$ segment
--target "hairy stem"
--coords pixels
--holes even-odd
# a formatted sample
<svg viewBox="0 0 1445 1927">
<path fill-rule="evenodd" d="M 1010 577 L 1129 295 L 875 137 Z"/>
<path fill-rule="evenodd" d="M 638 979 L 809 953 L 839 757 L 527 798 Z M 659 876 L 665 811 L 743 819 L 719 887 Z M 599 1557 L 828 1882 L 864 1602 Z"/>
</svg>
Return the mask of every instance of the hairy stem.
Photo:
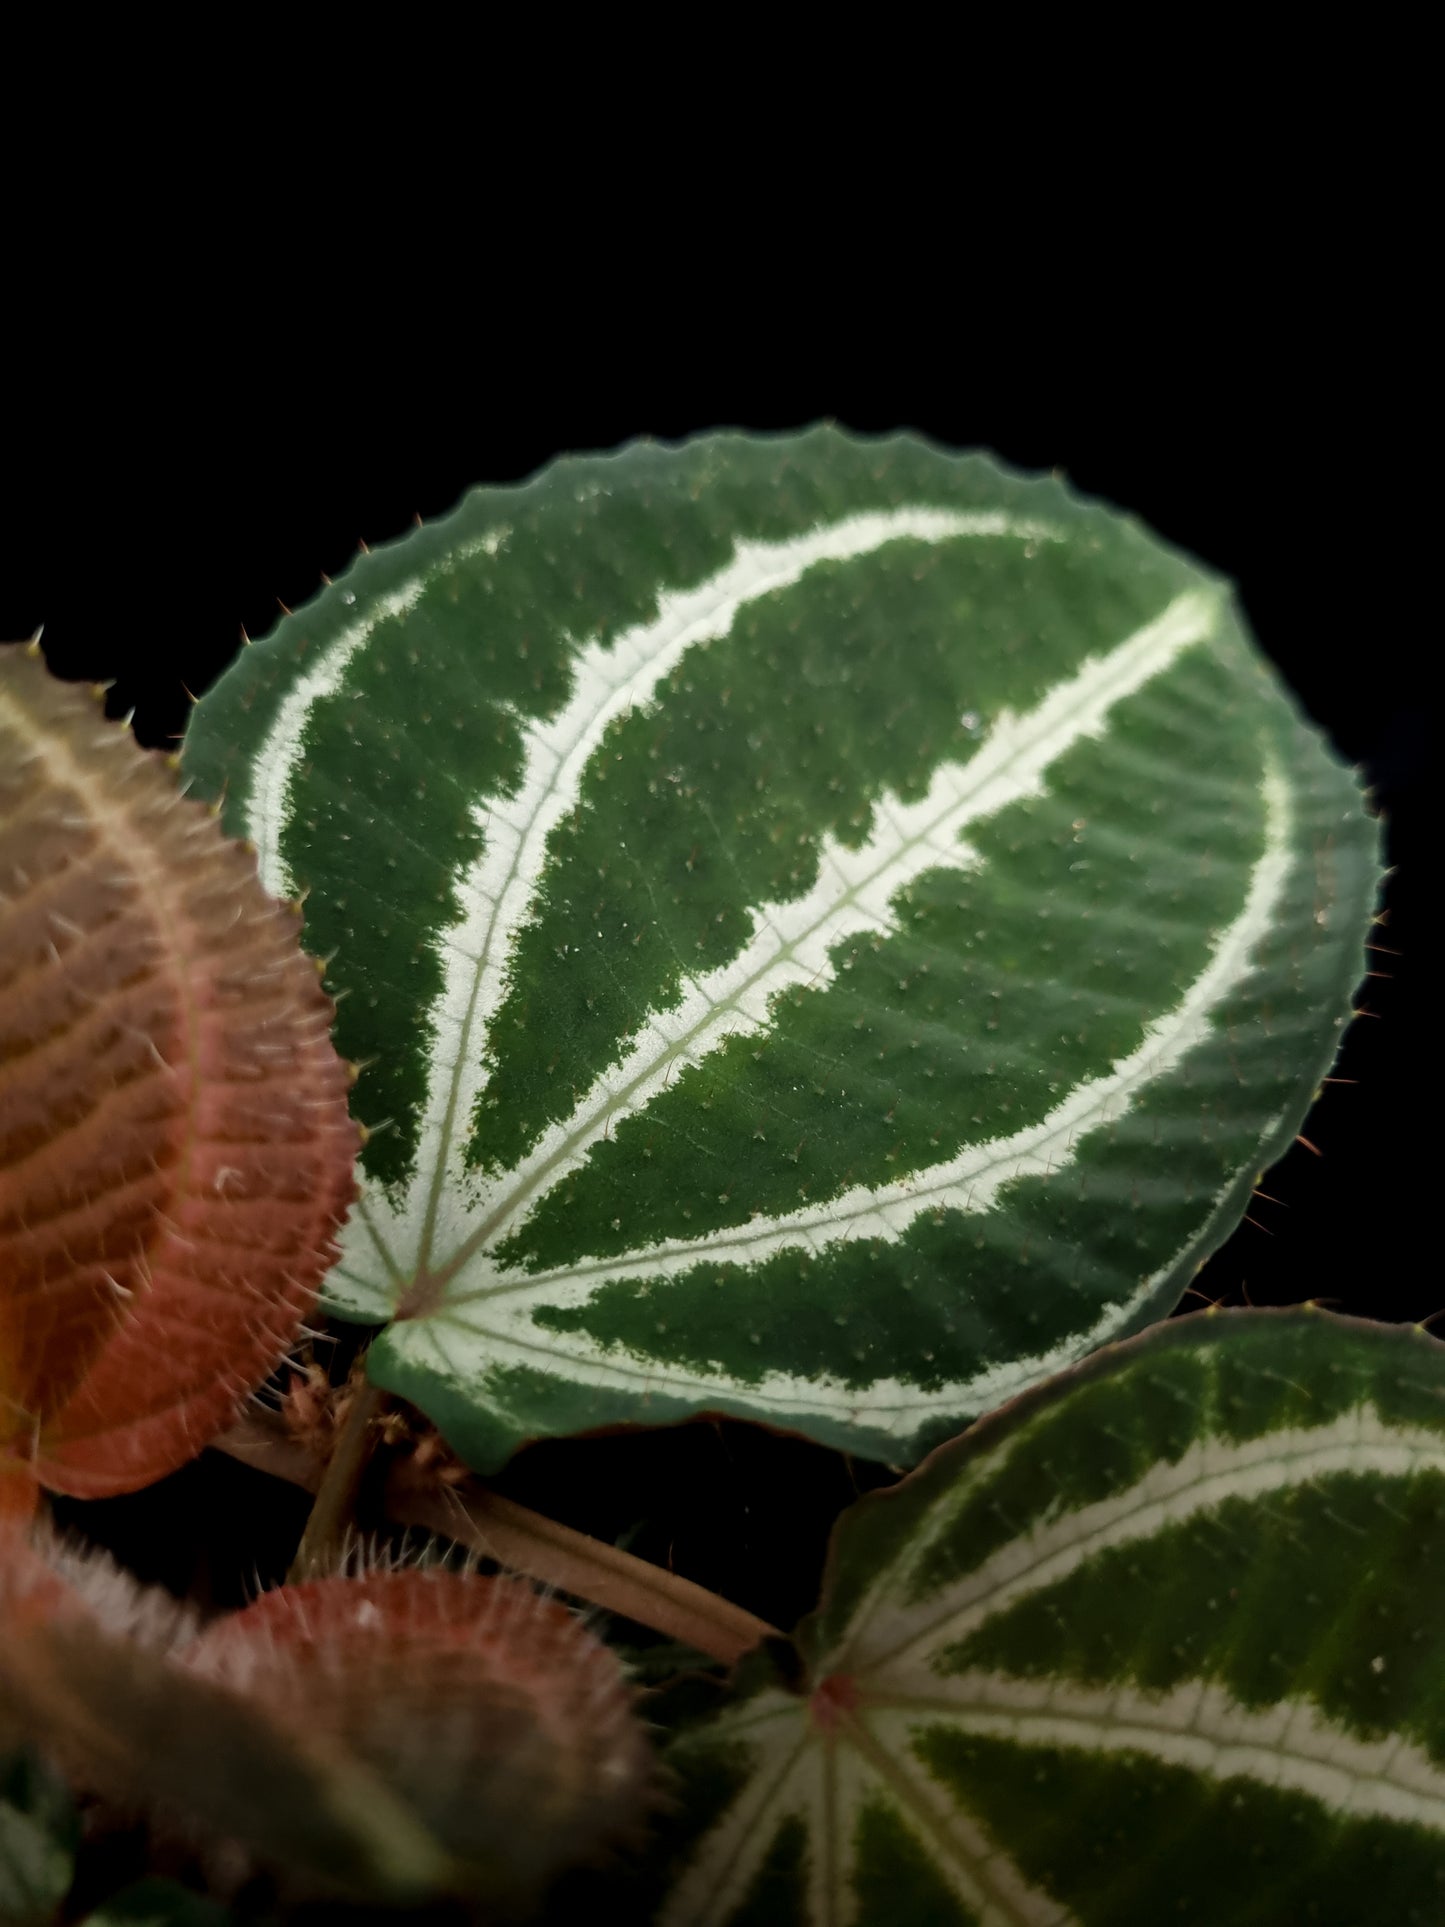
<svg viewBox="0 0 1445 1927">
<path fill-rule="evenodd" d="M 337 1441 L 316 1488 L 316 1498 L 287 1577 L 292 1582 L 323 1576 L 337 1569 L 346 1530 L 353 1518 L 358 1492 L 376 1441 L 374 1422 L 382 1411 L 387 1395 L 360 1376 Z"/>
<path fill-rule="evenodd" d="M 387 1515 L 398 1523 L 428 1529 L 569 1594 L 633 1620 L 727 1664 L 778 1632 L 767 1622 L 690 1581 L 543 1516 L 493 1492 L 472 1476 L 447 1485 L 424 1479 L 403 1460 L 385 1484 L 383 1502 Z M 251 1416 L 214 1441 L 216 1447 L 264 1472 L 312 1489 L 329 1483 L 343 1447 L 325 1468 L 276 1422 Z M 291 1577 L 302 1577 L 300 1551 Z M 312 1520 L 322 1508 L 319 1496 Z"/>
<path fill-rule="evenodd" d="M 404 1463 L 387 1486 L 387 1509 L 397 1519 L 429 1529 L 570 1594 L 648 1626 L 729 1664 L 777 1630 L 762 1620 L 688 1580 L 541 1515 L 470 1480 L 455 1486 L 420 1485 Z"/>
</svg>

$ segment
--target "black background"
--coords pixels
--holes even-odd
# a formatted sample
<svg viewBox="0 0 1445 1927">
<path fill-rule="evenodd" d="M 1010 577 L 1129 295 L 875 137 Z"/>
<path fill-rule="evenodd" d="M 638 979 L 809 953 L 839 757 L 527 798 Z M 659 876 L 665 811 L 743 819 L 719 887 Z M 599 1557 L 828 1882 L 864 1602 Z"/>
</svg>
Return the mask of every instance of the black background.
<svg viewBox="0 0 1445 1927">
<path fill-rule="evenodd" d="M 1170 293 L 1098 317 L 1087 281 L 1054 290 L 1027 324 L 975 328 L 966 318 L 985 292 L 964 281 L 869 305 L 825 263 L 813 263 L 811 301 L 789 281 L 724 311 L 706 283 L 600 324 L 612 297 L 577 275 L 544 300 L 525 273 L 482 280 L 464 319 L 432 317 L 423 290 L 387 305 L 370 282 L 188 293 L 140 312 L 97 280 L 80 307 L 33 316 L 0 398 L 0 637 L 21 638 L 43 623 L 46 654 L 59 674 L 116 682 L 109 702 L 147 744 L 173 745 L 189 707 L 249 634 L 308 597 L 356 551 L 448 509 L 471 483 L 520 480 L 555 454 L 727 426 L 780 430 L 829 416 L 861 432 L 911 426 L 949 445 L 986 447 L 1021 468 L 1063 470 L 1077 488 L 1138 512 L 1157 531 L 1237 579 L 1258 639 L 1373 789 L 1394 868 L 1354 1023 L 1332 1084 L 1304 1129 L 1322 1156 L 1296 1146 L 1264 1183 L 1270 1194 L 1196 1281 L 1200 1295 L 1232 1304 L 1321 1300 L 1363 1317 L 1423 1319 L 1445 1306 L 1425 1219 L 1435 1180 L 1424 935 L 1424 769 L 1434 724 L 1422 698 L 1414 601 L 1424 522 L 1423 479 L 1389 453 L 1412 405 L 1414 372 L 1346 319 L 1277 284 Z M 751 1426 L 703 1421 L 668 1435 L 553 1442 L 523 1452 L 501 1481 L 520 1498 L 686 1572 L 786 1626 L 812 1603 L 829 1522 L 856 1489 L 888 1475 Z M 148 1494 L 84 1510 L 93 1528 L 148 1572 L 233 1597 L 242 1569 L 283 1567 L 304 1503 L 213 1454 Z"/>
</svg>

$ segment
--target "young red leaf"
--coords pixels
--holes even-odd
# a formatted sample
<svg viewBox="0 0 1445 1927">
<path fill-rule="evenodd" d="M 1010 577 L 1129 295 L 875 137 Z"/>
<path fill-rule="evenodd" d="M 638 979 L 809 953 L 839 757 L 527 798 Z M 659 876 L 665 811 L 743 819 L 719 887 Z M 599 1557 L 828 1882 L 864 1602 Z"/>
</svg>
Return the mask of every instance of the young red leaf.
<svg viewBox="0 0 1445 1927">
<path fill-rule="evenodd" d="M 274 1717 L 270 1708 L 183 1668 L 172 1654 L 188 1617 L 177 1601 L 131 1580 L 104 1557 L 44 1543 L 28 1547 L 18 1531 L 0 1529 L 0 1745 L 38 1745 L 77 1787 L 208 1851 L 218 1875 L 235 1879 L 257 1863 L 281 1869 L 311 1890 L 393 1902 L 423 1898 L 446 1887 L 452 1874 L 448 1857 L 406 1806 L 344 1748 Z"/>
<path fill-rule="evenodd" d="M 424 1825 L 462 1870 L 458 1883 L 506 1909 L 531 1906 L 556 1874 L 633 1831 L 645 1813 L 654 1787 L 652 1757 L 617 1658 L 572 1613 L 520 1581 L 423 1569 L 331 1578 L 283 1587 L 208 1629 L 180 1660 L 194 1674 L 231 1687 L 297 1734 L 336 1747 L 375 1775 Z"/>
<path fill-rule="evenodd" d="M 331 1242 L 351 1198 L 356 1132 L 346 1113 L 347 1070 L 328 1039 L 333 1008 L 298 945 L 299 913 L 262 891 L 250 850 L 222 836 L 211 811 L 183 797 L 164 758 L 141 751 L 83 689 L 51 678 L 34 647 L 0 648 L 0 1455 L 28 1459 L 43 1485 L 84 1498 L 137 1489 L 198 1453 L 291 1345 L 335 1250 Z"/>
</svg>

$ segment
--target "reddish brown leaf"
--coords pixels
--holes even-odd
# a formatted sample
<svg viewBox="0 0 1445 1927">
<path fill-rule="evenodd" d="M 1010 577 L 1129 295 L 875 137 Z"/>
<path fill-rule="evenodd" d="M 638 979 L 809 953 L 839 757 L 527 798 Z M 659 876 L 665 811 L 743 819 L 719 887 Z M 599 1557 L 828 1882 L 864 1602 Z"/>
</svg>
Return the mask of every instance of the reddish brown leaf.
<svg viewBox="0 0 1445 1927">
<path fill-rule="evenodd" d="M 144 1818 L 208 1851 L 219 1874 L 241 1875 L 257 1861 L 284 1871 L 307 1889 L 375 1900 L 417 1899 L 449 1883 L 449 1859 L 405 1805 L 343 1748 L 277 1719 L 266 1706 L 184 1669 L 171 1655 L 178 1603 L 130 1580 L 99 1555 L 64 1554 L 59 1572 L 49 1565 L 60 1548 L 31 1546 L 0 1524 L 0 1745 L 38 1744 L 73 1783 L 123 1814 Z"/>
<path fill-rule="evenodd" d="M 221 836 L 211 811 L 180 796 L 171 767 L 105 718 L 90 692 L 50 678 L 35 648 L 0 648 L 0 1450 L 31 1459 L 43 1485 L 84 1498 L 137 1489 L 187 1461 L 221 1429 L 290 1346 L 335 1251 L 331 1240 L 351 1197 L 356 1132 L 345 1111 L 349 1074 L 328 1039 L 333 1009 L 297 942 L 300 914 L 262 892 L 250 850 Z"/>
<path fill-rule="evenodd" d="M 505 1906 L 527 1905 L 560 1870 L 636 1829 L 654 1788 L 651 1752 L 632 1706 L 632 1695 L 616 1657 L 571 1612 L 521 1582 L 423 1569 L 319 1580 L 281 1588 L 206 1631 L 181 1657 L 188 1670 L 235 1688 L 298 1734 L 339 1746 L 408 1806 L 463 1869 L 462 1882 Z"/>
<path fill-rule="evenodd" d="M 3 1548 L 5 1533 L 18 1527 L 23 1530 L 34 1517 L 38 1508 L 39 1489 L 30 1466 L 21 1460 L 0 1455 L 0 1548 Z"/>
<path fill-rule="evenodd" d="M 282 1874 L 298 1893 L 331 1891 L 371 1900 L 441 1889 L 482 1899 L 508 1917 L 527 1912 L 561 1870 L 634 1833 L 654 1795 L 654 1762 L 618 1660 L 573 1614 L 520 1582 L 424 1570 L 337 1577 L 279 1589 L 192 1637 L 184 1605 L 131 1579 L 105 1557 L 0 1525 L 0 1741 L 40 1743 L 76 1785 L 216 1852 L 238 1878 L 259 1864 Z"/>
</svg>

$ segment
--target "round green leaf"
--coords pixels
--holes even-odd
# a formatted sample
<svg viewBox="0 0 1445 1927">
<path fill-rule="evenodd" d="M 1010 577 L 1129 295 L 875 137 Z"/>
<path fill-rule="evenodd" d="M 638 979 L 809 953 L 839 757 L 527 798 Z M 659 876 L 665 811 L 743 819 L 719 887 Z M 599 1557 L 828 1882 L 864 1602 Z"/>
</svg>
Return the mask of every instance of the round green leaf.
<svg viewBox="0 0 1445 1927">
<path fill-rule="evenodd" d="M 821 1608 L 798 1634 L 808 1673 L 798 1693 L 759 1679 L 726 1714 L 678 1738 L 670 1755 L 684 1802 L 660 1927 L 849 1922 L 852 1927 L 1154 1927 L 1161 1921 L 1252 1927 L 1292 1923 L 1437 1922 L 1445 1909 L 1445 1392 L 1445 1347 L 1421 1333 L 1304 1312 L 1200 1314 L 1109 1349 L 941 1449 L 895 1489 L 860 1501 L 838 1523 Z"/>
<path fill-rule="evenodd" d="M 876 1457 L 906 1458 L 1092 1349 L 1167 1311 L 1301 1121 L 1348 1016 L 1377 875 L 1377 836 L 1356 789 L 1250 643 L 1227 585 L 1125 518 L 1066 490 L 905 436 L 869 441 L 823 427 L 793 438 L 721 436 L 558 463 L 525 487 L 477 490 L 449 517 L 358 563 L 235 665 L 196 710 L 183 757 L 191 778 L 255 844 L 268 887 L 306 893 L 306 941 L 329 958 L 340 1048 L 362 1063 L 363 1190 L 326 1291 L 333 1311 L 388 1324 L 370 1356 L 374 1377 L 420 1404 L 475 1466 L 493 1468 L 525 1437 L 726 1409 Z"/>
</svg>

